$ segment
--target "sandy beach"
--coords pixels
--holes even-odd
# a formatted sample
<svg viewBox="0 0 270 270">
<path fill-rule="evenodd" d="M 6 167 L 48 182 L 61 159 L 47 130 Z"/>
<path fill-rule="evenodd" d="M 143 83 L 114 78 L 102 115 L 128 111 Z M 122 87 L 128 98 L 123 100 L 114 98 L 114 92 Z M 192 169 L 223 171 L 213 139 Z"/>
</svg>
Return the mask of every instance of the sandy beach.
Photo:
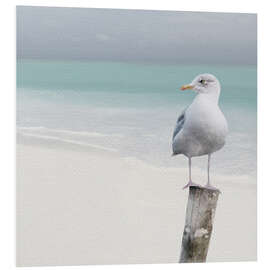
<svg viewBox="0 0 270 270">
<path fill-rule="evenodd" d="M 179 257 L 188 192 L 181 189 L 187 180 L 187 169 L 154 167 L 135 158 L 121 157 L 114 152 L 75 145 L 43 142 L 18 138 L 17 151 L 17 266 L 25 266 L 103 264 L 151 263 L 176 263 Z M 222 192 L 219 199 L 207 262 L 256 260 L 256 179 L 246 176 L 237 177 L 218 175 L 213 172 L 213 180 Z M 194 168 L 193 175 L 197 182 L 203 184 L 206 178 L 206 171 Z"/>
</svg>

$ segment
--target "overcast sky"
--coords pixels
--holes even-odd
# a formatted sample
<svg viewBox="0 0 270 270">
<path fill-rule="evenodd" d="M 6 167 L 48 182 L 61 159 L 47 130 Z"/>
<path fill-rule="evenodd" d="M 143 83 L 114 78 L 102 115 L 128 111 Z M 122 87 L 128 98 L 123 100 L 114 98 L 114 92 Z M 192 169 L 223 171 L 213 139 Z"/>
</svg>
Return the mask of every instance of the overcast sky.
<svg viewBox="0 0 270 270">
<path fill-rule="evenodd" d="M 111 9 L 68 8 L 31 7 L 18 6 L 17 11 L 17 58 L 58 59 L 132 61 L 147 61 L 206 64 L 210 63 L 227 64 L 256 64 L 257 54 L 257 19 L 255 14 L 221 13 L 188 12 L 168 11 L 121 10 Z"/>
</svg>

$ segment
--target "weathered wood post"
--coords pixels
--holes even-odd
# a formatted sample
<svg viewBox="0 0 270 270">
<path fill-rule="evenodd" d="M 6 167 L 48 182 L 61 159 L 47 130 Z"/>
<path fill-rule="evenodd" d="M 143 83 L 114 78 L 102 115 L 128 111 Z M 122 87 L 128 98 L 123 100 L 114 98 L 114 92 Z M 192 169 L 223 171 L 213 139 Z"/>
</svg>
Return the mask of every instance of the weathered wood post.
<svg viewBox="0 0 270 270">
<path fill-rule="evenodd" d="M 189 192 L 188 202 L 186 210 L 186 214 L 185 225 L 182 240 L 182 245 L 180 259 L 179 263 L 198 262 L 205 262 L 206 260 L 208 249 L 212 231 L 214 218 L 219 194 L 220 192 L 217 190 L 211 190 L 201 187 L 197 187 L 193 186 L 195 187 L 190 187 Z"/>
</svg>

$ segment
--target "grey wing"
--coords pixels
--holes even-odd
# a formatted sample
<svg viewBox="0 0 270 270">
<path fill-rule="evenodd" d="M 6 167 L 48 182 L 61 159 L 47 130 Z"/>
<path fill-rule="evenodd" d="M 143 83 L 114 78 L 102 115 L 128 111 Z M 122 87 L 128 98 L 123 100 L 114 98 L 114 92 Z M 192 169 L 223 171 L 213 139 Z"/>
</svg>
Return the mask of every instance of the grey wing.
<svg viewBox="0 0 270 270">
<path fill-rule="evenodd" d="M 172 139 L 173 141 L 176 136 L 182 129 L 185 122 L 185 112 L 187 108 L 186 108 L 178 118 L 176 124 L 173 134 L 173 137 Z"/>
</svg>

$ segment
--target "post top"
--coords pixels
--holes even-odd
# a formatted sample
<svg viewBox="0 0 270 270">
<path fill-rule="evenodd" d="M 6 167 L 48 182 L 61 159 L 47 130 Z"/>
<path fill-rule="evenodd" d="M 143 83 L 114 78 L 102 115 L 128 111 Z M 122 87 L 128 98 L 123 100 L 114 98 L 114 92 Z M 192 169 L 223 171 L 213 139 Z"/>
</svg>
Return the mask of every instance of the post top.
<svg viewBox="0 0 270 270">
<path fill-rule="evenodd" d="M 211 194 L 219 194 L 222 192 L 218 189 L 213 189 L 201 186 L 190 186 L 189 189 L 190 191 L 197 192 L 201 191 L 203 192 L 207 192 Z"/>
</svg>

